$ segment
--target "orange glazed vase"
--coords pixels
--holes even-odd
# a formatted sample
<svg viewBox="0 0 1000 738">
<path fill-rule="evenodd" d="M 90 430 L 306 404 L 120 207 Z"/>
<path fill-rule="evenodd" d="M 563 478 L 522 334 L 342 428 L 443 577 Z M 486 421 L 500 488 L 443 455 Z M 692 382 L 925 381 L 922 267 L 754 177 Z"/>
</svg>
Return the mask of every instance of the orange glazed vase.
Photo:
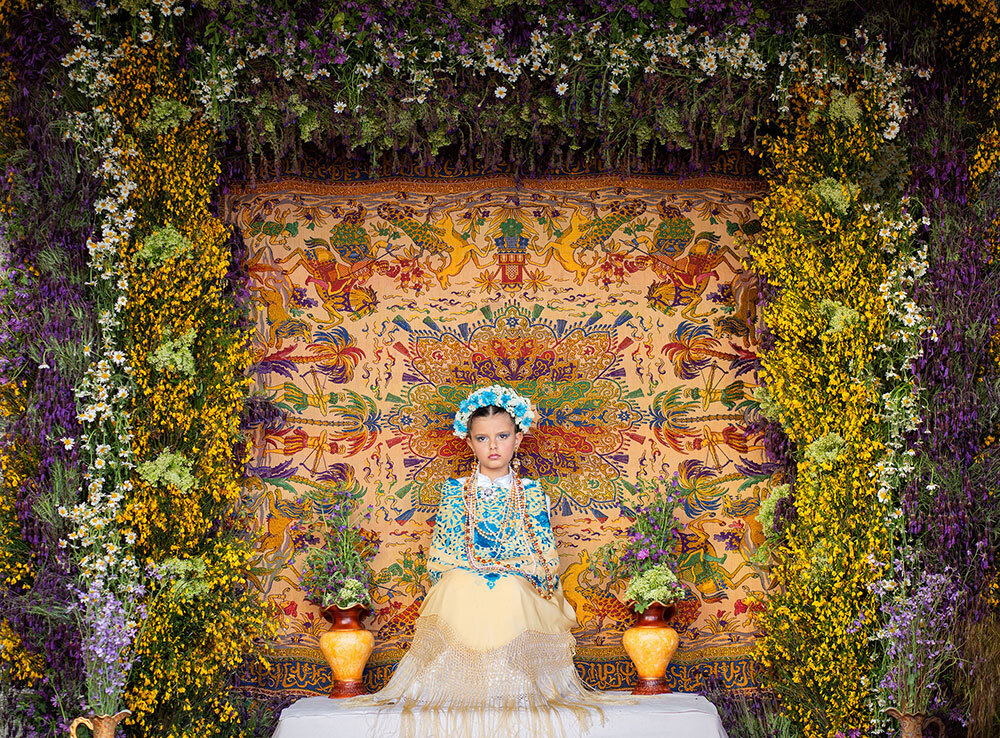
<svg viewBox="0 0 1000 738">
<path fill-rule="evenodd" d="M 924 726 L 935 725 L 937 729 L 938 738 L 942 738 L 944 734 L 944 724 L 938 717 L 921 714 L 905 713 L 901 713 L 893 707 L 887 710 L 889 715 L 897 719 L 900 725 L 901 733 L 901 738 L 922 738 Z"/>
<path fill-rule="evenodd" d="M 118 723 L 123 719 L 131 715 L 130 710 L 123 710 L 112 716 L 107 714 L 97 715 L 93 715 L 86 717 L 78 717 L 74 719 L 70 726 L 69 731 L 71 738 L 77 738 L 77 730 L 80 725 L 84 725 L 91 729 L 93 738 L 114 738 Z"/>
<path fill-rule="evenodd" d="M 374 635 L 361 626 L 360 620 L 368 610 L 362 605 L 357 604 L 349 608 L 343 609 L 335 605 L 324 608 L 322 614 L 331 624 L 330 630 L 320 636 L 319 643 L 321 651 L 333 670 L 333 684 L 329 697 L 334 698 L 343 698 L 366 694 L 362 681 L 363 670 L 374 646 Z"/>
<path fill-rule="evenodd" d="M 635 666 L 638 676 L 637 684 L 631 693 L 635 695 L 650 695 L 670 693 L 665 678 L 666 669 L 679 644 L 679 635 L 675 630 L 667 625 L 668 611 L 672 614 L 673 606 L 668 607 L 658 602 L 654 602 L 643 612 L 638 614 L 638 619 L 635 625 L 624 632 L 622 639 L 624 647 Z"/>
</svg>

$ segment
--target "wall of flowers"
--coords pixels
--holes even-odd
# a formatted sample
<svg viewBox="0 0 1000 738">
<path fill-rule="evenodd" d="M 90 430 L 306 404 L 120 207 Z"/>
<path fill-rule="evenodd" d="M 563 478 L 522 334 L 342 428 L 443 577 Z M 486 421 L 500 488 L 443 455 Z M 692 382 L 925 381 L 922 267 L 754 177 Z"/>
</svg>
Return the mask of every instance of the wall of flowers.
<svg viewBox="0 0 1000 738">
<path fill-rule="evenodd" d="M 1000 725 L 997 551 L 1000 273 L 996 265 L 1000 18 L 995 5 L 953 0 L 873 4 L 864 12 L 834 1 L 788 4 L 760 1 L 389 2 L 26 2 L 0 1 L 0 97 L 6 113 L 0 135 L 0 268 L 2 429 L 0 436 L 0 723 L 27 736 L 58 735 L 78 713 L 129 708 L 128 736 L 268 735 L 275 706 L 234 687 L 240 672 L 260 663 L 279 618 L 249 587 L 255 543 L 241 496 L 248 477 L 246 437 L 275 411 L 248 393 L 251 358 L 245 246 L 226 209 L 233 188 L 316 169 L 365 178 L 434 171 L 543 175 L 567 171 L 702 173 L 732 149 L 751 153 L 769 189 L 756 208 L 762 228 L 742 243 L 761 283 L 761 381 L 746 420 L 763 434 L 773 470 L 758 518 L 767 537 L 761 553 L 776 584 L 763 611 L 755 658 L 763 697 L 717 697 L 732 735 L 767 735 L 876 736 L 893 731 L 888 709 L 938 715 L 956 735 L 993 735 Z"/>
</svg>

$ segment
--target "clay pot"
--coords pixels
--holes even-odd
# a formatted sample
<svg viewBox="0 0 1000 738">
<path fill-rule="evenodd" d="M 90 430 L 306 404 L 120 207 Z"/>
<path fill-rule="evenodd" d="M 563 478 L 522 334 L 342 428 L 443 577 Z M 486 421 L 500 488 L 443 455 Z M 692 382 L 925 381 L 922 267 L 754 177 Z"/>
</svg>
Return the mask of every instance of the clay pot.
<svg viewBox="0 0 1000 738">
<path fill-rule="evenodd" d="M 900 725 L 901 731 L 901 738 L 922 738 L 924 727 L 928 725 L 935 725 L 937 729 L 938 738 L 943 738 L 944 734 L 944 723 L 937 717 L 923 714 L 901 713 L 893 707 L 887 710 L 889 715 L 897 719 Z"/>
<path fill-rule="evenodd" d="M 71 723 L 69 731 L 71 738 L 77 738 L 77 730 L 80 725 L 84 725 L 92 730 L 93 738 L 114 738 L 118 723 L 123 719 L 131 715 L 130 710 L 123 710 L 113 715 L 102 714 L 83 717 L 78 717 Z"/>
<path fill-rule="evenodd" d="M 638 676 L 637 684 L 631 694 L 638 695 L 664 694 L 670 692 L 665 679 L 666 669 L 679 643 L 679 636 L 676 631 L 668 626 L 666 621 L 672 613 L 673 606 L 668 607 L 658 602 L 654 602 L 643 612 L 638 614 L 638 619 L 635 625 L 624 632 L 622 639 L 626 651 L 635 665 Z"/>
<path fill-rule="evenodd" d="M 330 698 L 343 698 L 366 694 L 362 681 L 363 670 L 374 645 L 374 636 L 360 625 L 360 620 L 368 610 L 363 605 L 356 605 L 345 609 L 332 605 L 323 609 L 322 614 L 331 624 L 330 630 L 320 636 L 319 643 L 321 651 L 332 669 L 334 679 L 330 694 Z"/>
</svg>

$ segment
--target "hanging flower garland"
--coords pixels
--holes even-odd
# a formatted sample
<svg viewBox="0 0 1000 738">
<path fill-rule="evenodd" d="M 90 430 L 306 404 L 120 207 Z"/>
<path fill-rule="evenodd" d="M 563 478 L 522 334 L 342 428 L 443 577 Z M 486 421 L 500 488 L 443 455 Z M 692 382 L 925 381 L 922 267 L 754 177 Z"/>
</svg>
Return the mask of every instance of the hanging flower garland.
<svg viewBox="0 0 1000 738">
<path fill-rule="evenodd" d="M 110 420 L 116 434 L 85 440 L 81 447 L 91 455 L 91 499 L 66 515 L 92 529 L 95 514 L 103 531 L 123 531 L 122 559 L 113 565 L 121 573 L 132 551 L 154 566 L 159 591 L 120 644 L 139 661 L 133 670 L 123 654 L 116 662 L 130 682 L 126 699 L 138 729 L 156 731 L 167 725 L 184 725 L 209 735 L 233 723 L 237 714 L 228 696 L 218 693 L 219 686 L 253 651 L 253 639 L 267 637 L 273 626 L 272 613 L 239 583 L 246 579 L 252 548 L 236 527 L 213 533 L 221 521 L 231 517 L 239 499 L 238 460 L 234 455 L 249 360 L 247 335 L 232 332 L 234 306 L 226 295 L 229 258 L 225 226 L 208 212 L 210 193 L 219 169 L 212 155 L 213 133 L 190 113 L 180 75 L 164 75 L 161 70 L 178 68 L 176 55 L 164 42 L 123 40 L 116 47 L 93 18 L 79 21 L 74 29 L 81 42 L 64 60 L 72 77 L 94 101 L 93 112 L 75 115 L 68 134 L 84 148 L 92 143 L 98 130 L 106 132 L 102 145 L 91 151 L 94 169 L 105 175 L 105 195 L 95 205 L 104 218 L 101 236 L 89 242 L 94 288 L 102 291 L 100 322 L 106 333 L 79 392 L 82 423 Z M 107 467 L 126 470 L 109 497 L 101 498 L 97 472 Z M 182 570 L 189 581 L 181 588 L 158 580 Z M 104 551 L 116 544 L 101 541 Z M 84 579 L 95 579 L 85 567 Z M 112 401 L 124 406 L 118 414 Z"/>
</svg>

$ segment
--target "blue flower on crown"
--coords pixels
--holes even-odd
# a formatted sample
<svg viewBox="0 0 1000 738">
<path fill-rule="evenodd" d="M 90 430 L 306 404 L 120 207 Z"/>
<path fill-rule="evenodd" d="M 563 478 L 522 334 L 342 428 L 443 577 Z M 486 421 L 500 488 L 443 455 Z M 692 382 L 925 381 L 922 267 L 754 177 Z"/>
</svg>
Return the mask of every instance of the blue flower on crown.
<svg viewBox="0 0 1000 738">
<path fill-rule="evenodd" d="M 460 438 L 465 438 L 468 433 L 468 424 L 472 413 L 482 407 L 493 405 L 504 409 L 510 414 L 519 430 L 527 433 L 534 419 L 530 401 L 510 388 L 498 385 L 491 385 L 476 390 L 461 402 L 455 416 L 453 427 L 455 435 Z"/>
</svg>

